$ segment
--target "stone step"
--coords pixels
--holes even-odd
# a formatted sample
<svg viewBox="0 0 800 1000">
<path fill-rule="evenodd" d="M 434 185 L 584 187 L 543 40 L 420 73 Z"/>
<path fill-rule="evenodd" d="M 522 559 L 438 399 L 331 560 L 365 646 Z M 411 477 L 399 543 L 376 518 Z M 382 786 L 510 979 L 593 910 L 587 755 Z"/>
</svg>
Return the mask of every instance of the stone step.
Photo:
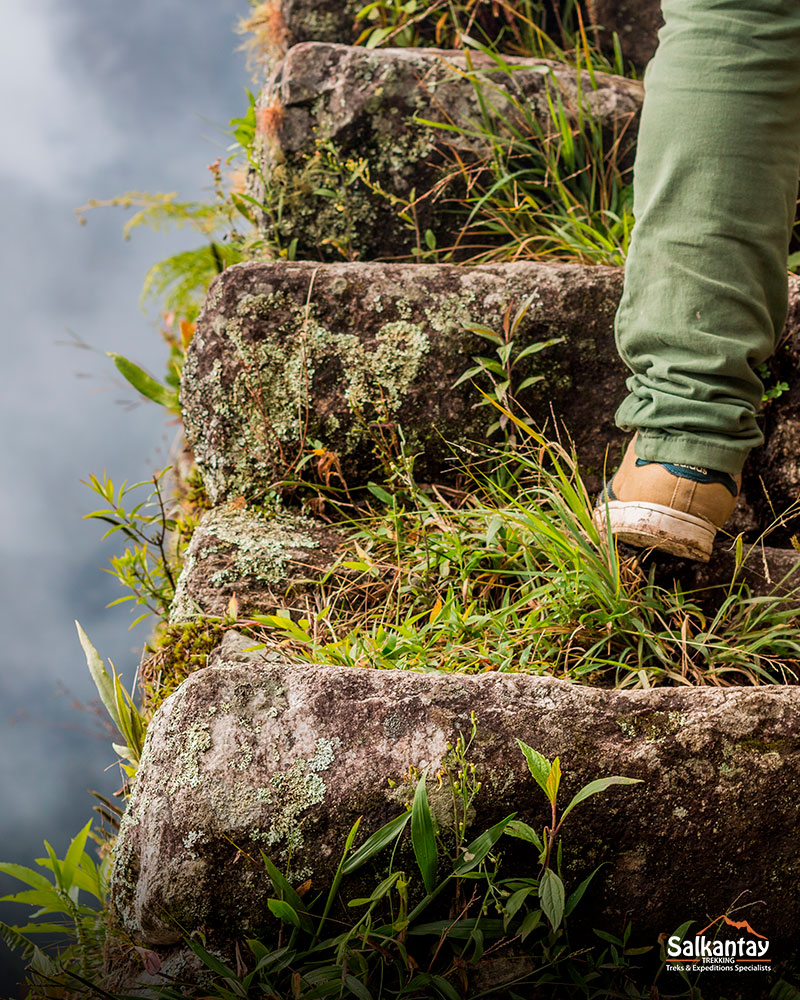
<svg viewBox="0 0 800 1000">
<path fill-rule="evenodd" d="M 447 142 L 468 167 L 486 158 L 490 151 L 486 140 L 411 122 L 411 116 L 468 127 L 481 120 L 480 104 L 463 51 L 416 48 L 369 49 L 338 44 L 307 42 L 293 46 L 273 73 L 259 99 L 257 117 L 262 177 L 251 176 L 251 193 L 269 206 L 262 221 L 267 232 L 280 235 L 283 246 L 296 239 L 297 259 L 400 259 L 427 248 L 423 235 L 430 228 L 440 249 L 452 246 L 464 221 L 442 201 L 421 200 L 415 208 L 416 218 L 408 223 L 397 217 L 402 206 L 391 200 L 423 196 L 442 176 L 442 143 Z M 605 74 L 589 75 L 553 61 L 507 56 L 513 70 L 501 70 L 492 59 L 478 52 L 469 56 L 488 103 L 509 120 L 519 124 L 527 108 L 546 134 L 554 130 L 548 95 L 560 94 L 568 115 L 575 119 L 581 107 L 601 121 L 610 145 L 619 139 L 620 159 L 630 166 L 642 93 L 641 83 Z M 453 179 L 450 191 L 457 194 L 458 182 Z M 521 125 L 523 133 L 530 134 L 530 126 Z"/>
<path fill-rule="evenodd" d="M 435 776 L 459 732 L 469 733 L 471 712 L 475 713 L 478 734 L 470 754 L 484 787 L 474 801 L 474 835 L 512 812 L 537 829 L 548 820 L 543 795 L 530 776 L 515 740 L 522 739 L 549 757 L 560 755 L 563 772 L 561 808 L 584 783 L 609 775 L 635 776 L 642 784 L 610 790 L 583 803 L 565 823 L 564 877 L 571 889 L 599 864 L 604 865 L 576 915 L 571 943 L 590 939 L 593 925 L 621 930 L 632 916 L 635 943 L 650 944 L 688 919 L 706 922 L 726 910 L 741 891 L 752 893 L 751 925 L 771 939 L 775 955 L 788 956 L 795 947 L 800 914 L 800 866 L 796 849 L 800 771 L 800 687 L 678 688 L 628 692 L 583 687 L 549 677 L 503 674 L 471 676 L 297 665 L 232 656 L 191 676 L 159 709 L 150 724 L 141 765 L 115 848 L 111 901 L 125 928 L 144 944 L 162 950 L 180 941 L 174 918 L 186 929 L 203 928 L 213 948 L 264 930 L 267 898 L 275 894 L 261 866 L 247 861 L 265 851 L 296 887 L 310 877 L 316 894 L 329 884 L 351 825 L 361 816 L 360 841 L 402 811 L 410 765 Z M 537 864 L 528 844 L 509 838 L 502 851 L 515 875 L 536 874 Z M 430 781 L 429 797 L 446 830 L 450 791 Z M 401 851 L 399 866 L 415 863 Z"/>
<path fill-rule="evenodd" d="M 352 44 L 365 27 L 374 22 L 355 21 L 355 16 L 364 4 L 361 0 L 268 0 L 260 9 L 261 33 L 273 58 L 282 56 L 288 47 L 300 42 L 313 41 Z M 609 53 L 613 53 L 613 33 L 617 32 L 624 57 L 643 67 L 655 51 L 657 30 L 661 23 L 660 0 L 586 0 L 588 19 L 597 30 L 597 39 L 601 47 Z M 489 0 L 478 0 L 476 13 L 480 24 L 490 37 L 497 37 L 509 20 L 501 5 L 494 4 Z M 478 39 L 482 37 L 479 32 L 472 32 Z"/>
<path fill-rule="evenodd" d="M 341 563 L 359 558 L 345 531 L 321 520 L 281 507 L 269 513 L 235 500 L 208 511 L 195 530 L 184 561 L 170 615 L 170 624 L 184 623 L 200 617 L 224 618 L 232 613 L 242 621 L 256 614 L 289 613 L 294 619 L 307 618 L 324 607 L 346 610 L 345 601 L 356 601 L 358 607 L 385 601 L 385 581 L 372 580 L 375 597 L 371 599 L 363 585 L 351 591 L 345 584 L 357 575 Z M 727 590 L 736 570 L 734 550 L 722 543 L 709 564 L 652 557 L 648 566 L 656 562 L 656 582 L 671 590 L 676 583 L 683 589 L 697 592 L 696 600 L 713 616 L 720 604 L 720 586 Z M 800 551 L 757 545 L 749 550 L 738 575 L 756 596 L 793 591 L 800 585 Z"/>
<path fill-rule="evenodd" d="M 335 565 L 337 554 L 344 541 L 342 533 L 322 521 L 279 507 L 269 513 L 235 500 L 208 511 L 195 530 L 187 550 L 170 613 L 170 624 L 187 622 L 199 616 L 225 617 L 235 598 L 237 617 L 246 618 L 255 613 L 271 614 L 286 609 L 299 618 L 308 607 L 317 608 L 318 582 Z"/>
<path fill-rule="evenodd" d="M 515 351 L 552 338 L 561 341 L 522 361 L 513 373 L 517 385 L 534 374 L 543 378 L 516 395 L 533 420 L 554 433 L 554 416 L 572 435 L 590 488 L 599 488 L 606 466 L 617 462 L 624 436 L 613 426 L 614 411 L 625 394 L 626 371 L 614 347 L 613 318 L 623 282 L 620 268 L 527 262 L 473 266 L 420 264 L 273 262 L 239 264 L 215 280 L 187 355 L 182 391 L 186 432 L 213 504 L 242 495 L 258 502 L 316 448 L 334 471 L 333 485 L 361 486 L 382 474 L 380 449 L 391 448 L 401 428 L 419 481 L 451 481 L 461 465 L 473 463 L 496 412 L 469 381 L 454 385 L 478 356 L 493 356 L 493 344 L 466 327 L 473 323 L 502 333 L 504 315 L 531 301 L 515 335 Z M 744 495 L 734 529 L 757 533 L 800 494 L 800 279 L 790 278 L 791 306 L 784 344 L 775 357 L 776 374 L 793 387 L 769 405 L 765 416 L 766 446 L 754 453 L 747 467 Z M 477 386 L 490 390 L 488 378 L 478 377 Z M 308 464 L 302 472 L 313 479 L 315 466 Z"/>
</svg>

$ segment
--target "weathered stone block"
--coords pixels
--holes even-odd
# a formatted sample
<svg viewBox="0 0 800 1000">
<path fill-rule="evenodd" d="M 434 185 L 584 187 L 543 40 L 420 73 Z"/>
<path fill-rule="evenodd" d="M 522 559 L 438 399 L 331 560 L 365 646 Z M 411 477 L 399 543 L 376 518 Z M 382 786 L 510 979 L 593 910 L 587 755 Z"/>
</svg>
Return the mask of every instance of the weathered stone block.
<svg viewBox="0 0 800 1000">
<path fill-rule="evenodd" d="M 462 136 L 411 121 L 412 117 L 470 127 L 481 120 L 480 104 L 463 51 L 402 48 L 375 49 L 309 42 L 294 46 L 275 70 L 259 100 L 258 117 L 263 180 L 254 181 L 253 192 L 266 203 L 263 224 L 287 243 L 295 238 L 297 259 L 396 259 L 413 254 L 427 228 L 433 230 L 439 249 L 451 246 L 464 219 L 428 197 L 416 204 L 414 225 L 399 219 L 397 199 L 419 198 L 436 183 L 444 157 L 436 147 L 446 141 L 467 164 L 474 164 L 489 154 L 489 144 L 479 136 Z M 621 144 L 632 149 L 643 90 L 638 82 L 598 73 L 594 87 L 588 74 L 557 63 L 533 58 L 507 57 L 514 70 L 503 71 L 488 57 L 478 52 L 469 57 L 492 111 L 518 124 L 527 108 L 546 133 L 554 128 L 547 96 L 559 92 L 568 114 L 575 118 L 580 106 L 600 119 L 611 142 L 622 136 Z"/>
<path fill-rule="evenodd" d="M 302 610 L 309 601 L 313 604 L 317 588 L 316 583 L 335 562 L 337 549 L 343 541 L 342 534 L 324 523 L 280 507 L 265 511 L 235 500 L 208 511 L 195 531 L 186 553 L 170 615 L 172 624 L 187 621 L 200 615 L 224 617 L 232 598 L 236 598 L 239 616 L 272 613 L 278 609 Z"/>
<path fill-rule="evenodd" d="M 602 48 L 609 52 L 613 51 L 613 32 L 618 34 L 623 55 L 639 67 L 644 67 L 654 54 L 658 41 L 657 34 L 663 23 L 660 0 L 586 0 L 592 22 L 598 30 L 598 39 Z"/>
<path fill-rule="evenodd" d="M 226 271 L 213 285 L 187 356 L 182 391 L 186 431 L 213 502 L 243 494 L 258 501 L 314 440 L 337 455 L 344 479 L 352 485 L 381 473 L 374 443 L 402 427 L 419 478 L 443 479 L 462 458 L 469 462 L 472 443 L 483 442 L 497 411 L 477 406 L 482 397 L 471 383 L 454 384 L 477 356 L 491 353 L 492 345 L 465 327 L 472 322 L 501 331 L 505 311 L 533 298 L 516 336 L 519 348 L 550 338 L 565 338 L 519 365 L 518 380 L 537 371 L 544 380 L 518 394 L 521 402 L 537 420 L 547 421 L 553 411 L 574 432 L 584 463 L 600 482 L 606 444 L 622 440 L 613 426 L 614 402 L 623 396 L 625 371 L 614 349 L 612 322 L 623 276 L 615 268 L 525 263 L 474 266 L 280 263 L 239 265 Z"/>
<path fill-rule="evenodd" d="M 613 424 L 614 409 L 624 396 L 627 371 L 616 354 L 612 323 L 622 285 L 621 269 L 527 262 L 476 266 L 370 263 L 316 265 L 307 261 L 236 265 L 214 282 L 188 354 L 181 393 L 187 433 L 213 502 L 243 494 L 258 502 L 314 442 L 337 458 L 344 481 L 356 486 L 381 473 L 378 448 L 402 427 L 419 480 L 445 480 L 485 441 L 493 410 L 475 405 L 482 399 L 472 383 L 454 384 L 476 356 L 491 354 L 492 345 L 466 328 L 473 323 L 501 331 L 505 311 L 533 298 L 515 336 L 518 348 L 555 337 L 563 340 L 520 364 L 517 384 L 534 372 L 544 379 L 517 394 L 520 402 L 538 424 L 564 422 L 574 440 L 591 489 L 600 486 L 610 444 L 609 465 L 617 461 L 623 437 Z M 773 520 L 763 483 L 778 513 L 796 499 L 800 486 L 795 438 L 800 439 L 800 406 L 794 389 L 770 403 L 765 415 L 766 447 L 755 452 L 745 470 L 745 494 L 736 528 L 754 535 Z M 787 345 L 776 354 L 777 377 L 795 383 L 800 362 L 800 279 L 791 278 Z"/>
<path fill-rule="evenodd" d="M 409 765 L 437 772 L 455 735 L 470 730 L 470 712 L 477 714 L 477 737 L 470 752 L 484 789 L 475 800 L 475 833 L 511 812 L 536 827 L 545 822 L 548 811 L 516 745 L 517 737 L 562 762 L 564 804 L 587 781 L 615 773 L 642 779 L 642 784 L 589 799 L 565 824 L 565 878 L 572 885 L 601 863 L 606 863 L 583 907 L 588 925 L 620 930 L 632 918 L 636 940 L 651 943 L 687 919 L 705 921 L 727 910 L 743 891 L 762 901 L 747 916 L 784 959 L 796 954 L 800 910 L 798 838 L 800 767 L 800 688 L 664 689 L 628 692 L 586 688 L 552 678 L 518 674 L 463 676 L 281 664 L 227 663 L 195 673 L 163 704 L 151 722 L 136 783 L 116 845 L 111 902 L 127 929 L 157 949 L 179 941 L 172 917 L 189 930 L 200 926 L 221 941 L 252 934 L 263 925 L 270 884 L 257 860 L 261 847 L 287 870 L 295 885 L 309 877 L 318 889 L 330 882 L 348 830 L 360 815 L 362 838 L 401 811 Z M 537 861 L 526 845 L 511 840 L 503 849 L 518 875 L 536 874 Z M 441 804 L 433 782 L 430 796 L 435 812 Z"/>
</svg>

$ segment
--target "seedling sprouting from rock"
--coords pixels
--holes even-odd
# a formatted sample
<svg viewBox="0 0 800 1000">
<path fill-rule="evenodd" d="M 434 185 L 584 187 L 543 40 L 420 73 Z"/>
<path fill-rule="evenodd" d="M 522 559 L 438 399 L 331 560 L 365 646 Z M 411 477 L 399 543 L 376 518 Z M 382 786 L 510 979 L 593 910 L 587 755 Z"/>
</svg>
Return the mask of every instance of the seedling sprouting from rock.
<svg viewBox="0 0 800 1000">
<path fill-rule="evenodd" d="M 534 844 L 539 851 L 541 870 L 538 882 L 538 891 L 541 907 L 554 931 L 579 902 L 597 869 L 566 899 L 564 887 L 560 874 L 552 867 L 553 851 L 557 844 L 563 823 L 570 812 L 580 803 L 591 796 L 603 792 L 614 784 L 628 785 L 638 783 L 642 779 L 620 776 L 613 776 L 597 779 L 583 786 L 574 796 L 559 818 L 557 808 L 557 798 L 561 780 L 560 757 L 551 761 L 521 740 L 516 740 L 525 757 L 531 774 L 542 789 L 551 807 L 551 824 L 545 827 L 541 836 L 529 825 L 519 820 L 512 820 L 506 829 L 506 833 Z"/>
</svg>

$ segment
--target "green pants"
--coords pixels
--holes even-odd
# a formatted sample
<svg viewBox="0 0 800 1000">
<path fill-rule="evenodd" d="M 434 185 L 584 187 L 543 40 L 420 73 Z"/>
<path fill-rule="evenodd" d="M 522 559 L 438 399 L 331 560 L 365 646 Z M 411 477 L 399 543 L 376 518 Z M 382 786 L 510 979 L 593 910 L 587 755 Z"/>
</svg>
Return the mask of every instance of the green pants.
<svg viewBox="0 0 800 1000">
<path fill-rule="evenodd" d="M 617 350 L 633 373 L 626 382 L 630 392 L 615 414 L 618 427 L 641 432 L 636 449 L 641 458 L 695 465 L 737 474 L 750 450 L 764 440 L 756 421 L 763 389 L 754 367 L 772 355 L 787 312 L 787 251 L 794 218 L 800 168 L 800 0 L 663 0 L 664 19 L 658 49 L 645 74 L 645 95 L 634 174 L 635 227 L 616 324 Z"/>
</svg>

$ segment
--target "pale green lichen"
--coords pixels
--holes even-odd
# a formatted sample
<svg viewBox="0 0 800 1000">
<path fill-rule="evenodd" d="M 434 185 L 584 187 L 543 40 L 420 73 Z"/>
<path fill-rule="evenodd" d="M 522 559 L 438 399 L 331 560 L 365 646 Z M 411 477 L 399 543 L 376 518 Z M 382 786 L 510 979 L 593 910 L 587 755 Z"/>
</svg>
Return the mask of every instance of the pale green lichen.
<svg viewBox="0 0 800 1000">
<path fill-rule="evenodd" d="M 210 583 L 218 587 L 227 582 L 236 582 L 246 577 L 265 583 L 277 583 L 285 578 L 288 564 L 298 551 L 319 548 L 319 542 L 309 533 L 314 523 L 299 514 L 282 510 L 266 516 L 253 507 L 239 509 L 229 504 L 216 509 L 204 528 L 207 534 L 230 548 L 231 566 L 210 576 Z"/>
<path fill-rule="evenodd" d="M 170 624 L 187 622 L 202 616 L 203 610 L 189 593 L 190 581 L 199 573 L 203 573 L 203 560 L 224 550 L 227 566 L 209 575 L 208 582 L 212 587 L 222 587 L 228 583 L 238 584 L 244 577 L 267 585 L 280 583 L 286 576 L 288 566 L 293 560 L 302 559 L 304 553 L 319 547 L 319 541 L 313 537 L 314 522 L 302 515 L 277 507 L 267 514 L 256 508 L 245 508 L 229 503 L 215 508 L 207 514 L 189 546 L 170 611 Z"/>
<path fill-rule="evenodd" d="M 205 427 L 195 450 L 211 498 L 241 493 L 252 496 L 254 483 L 280 470 L 301 441 L 342 436 L 341 423 L 347 419 L 344 443 L 334 450 L 348 452 L 372 443 L 366 425 L 372 420 L 393 420 L 423 366 L 431 345 L 425 323 L 402 318 L 384 323 L 368 341 L 353 333 L 335 331 L 318 321 L 314 302 L 305 308 L 279 291 L 271 294 L 248 294 L 238 301 L 236 315 L 224 321 L 224 330 L 237 355 L 234 381 L 226 386 L 213 375 L 199 381 L 191 393 L 199 404 L 191 419 Z M 317 405 L 318 380 L 333 372 L 340 381 L 343 405 L 339 410 Z M 251 339 L 246 332 L 270 317 L 270 338 Z M 225 441 L 224 452 L 202 443 L 221 435 Z"/>
<path fill-rule="evenodd" d="M 676 711 L 651 711 L 618 717 L 616 721 L 623 734 L 631 738 L 641 738 L 648 742 L 660 742 L 682 727 L 685 721 L 685 717 L 683 713 Z"/>
<path fill-rule="evenodd" d="M 212 748 L 212 740 L 209 730 L 209 723 L 204 720 L 195 720 L 176 742 L 176 750 L 180 765 L 174 772 L 170 790 L 174 792 L 181 786 L 198 787 L 203 781 L 199 767 L 200 756 Z"/>
<path fill-rule="evenodd" d="M 358 414 L 371 407 L 392 416 L 397 412 L 410 386 L 418 374 L 430 344 L 422 324 L 403 319 L 383 324 L 376 332 L 373 345 L 354 334 L 335 332 L 316 320 L 313 303 L 305 313 L 293 302 L 286 302 L 284 297 L 274 296 L 246 296 L 238 303 L 237 316 L 226 324 L 226 331 L 241 361 L 241 368 L 233 390 L 236 405 L 246 415 L 240 424 L 240 441 L 236 442 L 237 450 L 273 450 L 276 440 L 289 441 L 302 438 L 314 375 L 332 363 L 341 367 L 344 396 L 351 411 Z M 243 333 L 246 326 L 265 315 L 288 314 L 287 319 L 269 340 L 249 344 Z M 327 414 L 316 431 L 324 435 L 334 433 L 340 422 L 333 414 Z"/>
<path fill-rule="evenodd" d="M 302 827 L 303 816 L 308 809 L 324 801 L 326 786 L 320 772 L 328 770 L 335 760 L 341 741 L 337 738 L 332 739 L 319 738 L 316 742 L 314 755 L 307 761 L 300 758 L 294 760 L 289 769 L 272 775 L 268 786 L 257 789 L 255 794 L 258 801 L 271 807 L 267 828 L 252 830 L 251 839 L 261 842 L 268 850 L 277 848 L 279 858 L 292 861 L 294 878 L 305 878 L 311 869 L 300 861 L 304 839 Z"/>
<path fill-rule="evenodd" d="M 198 860 L 200 856 L 195 849 L 196 847 L 208 843 L 208 837 L 204 832 L 197 830 L 190 830 L 182 840 L 183 846 L 190 858 L 194 860 Z"/>
</svg>

